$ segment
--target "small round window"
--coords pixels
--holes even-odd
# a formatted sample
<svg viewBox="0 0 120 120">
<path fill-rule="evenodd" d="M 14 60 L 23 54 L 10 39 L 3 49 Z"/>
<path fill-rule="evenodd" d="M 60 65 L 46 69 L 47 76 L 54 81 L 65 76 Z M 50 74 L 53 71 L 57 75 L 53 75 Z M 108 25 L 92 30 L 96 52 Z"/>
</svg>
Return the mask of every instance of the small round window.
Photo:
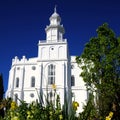
<svg viewBox="0 0 120 120">
<path fill-rule="evenodd" d="M 34 66 L 32 66 L 32 70 L 35 70 L 37 68 Z"/>
<path fill-rule="evenodd" d="M 20 70 L 20 67 L 17 67 L 17 70 Z"/>
<path fill-rule="evenodd" d="M 32 94 L 31 92 L 30 97 L 32 97 L 33 99 L 34 95 L 33 92 Z"/>
<path fill-rule="evenodd" d="M 54 50 L 53 46 L 51 49 L 52 50 Z"/>
</svg>

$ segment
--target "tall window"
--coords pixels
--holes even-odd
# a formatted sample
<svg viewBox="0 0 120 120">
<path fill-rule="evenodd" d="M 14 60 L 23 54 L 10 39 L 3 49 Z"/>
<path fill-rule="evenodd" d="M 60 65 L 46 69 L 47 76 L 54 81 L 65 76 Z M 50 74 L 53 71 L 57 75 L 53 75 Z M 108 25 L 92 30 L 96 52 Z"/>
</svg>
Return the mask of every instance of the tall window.
<svg viewBox="0 0 120 120">
<path fill-rule="evenodd" d="M 31 77 L 31 87 L 35 87 L 35 77 Z"/>
<path fill-rule="evenodd" d="M 19 87 L 19 78 L 17 76 L 16 81 L 16 87 Z"/>
<path fill-rule="evenodd" d="M 75 78 L 73 74 L 71 77 L 71 86 L 75 86 Z"/>
<path fill-rule="evenodd" d="M 55 84 L 55 65 L 51 64 L 48 66 L 48 83 L 49 85 L 54 84 Z"/>
</svg>

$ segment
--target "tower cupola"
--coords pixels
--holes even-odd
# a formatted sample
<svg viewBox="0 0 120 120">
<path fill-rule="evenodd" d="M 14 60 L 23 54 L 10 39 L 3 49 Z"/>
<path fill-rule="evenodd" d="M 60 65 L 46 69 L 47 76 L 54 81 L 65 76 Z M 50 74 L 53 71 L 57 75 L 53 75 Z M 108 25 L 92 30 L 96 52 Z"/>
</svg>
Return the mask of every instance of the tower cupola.
<svg viewBox="0 0 120 120">
<path fill-rule="evenodd" d="M 60 25 L 61 19 L 58 13 L 57 14 L 56 6 L 54 9 L 54 13 L 50 16 L 49 21 L 50 19 L 50 23 L 48 27 L 47 25 L 45 29 L 46 33 L 46 38 L 47 42 L 58 42 L 63 40 L 64 29 L 63 25 Z"/>
<path fill-rule="evenodd" d="M 53 25 L 60 25 L 61 19 L 59 15 L 56 10 L 56 6 L 54 9 L 54 12 L 51 16 L 49 20 L 50 20 L 50 24 Z"/>
</svg>

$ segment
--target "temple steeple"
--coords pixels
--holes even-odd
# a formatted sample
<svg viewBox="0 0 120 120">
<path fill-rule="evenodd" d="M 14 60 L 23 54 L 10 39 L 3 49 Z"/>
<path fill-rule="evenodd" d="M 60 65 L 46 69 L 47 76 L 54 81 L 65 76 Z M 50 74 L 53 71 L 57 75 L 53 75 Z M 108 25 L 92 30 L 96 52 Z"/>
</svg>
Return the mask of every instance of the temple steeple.
<svg viewBox="0 0 120 120">
<path fill-rule="evenodd" d="M 56 10 L 56 6 L 55 4 L 54 12 L 58 11 Z"/>
<path fill-rule="evenodd" d="M 48 25 L 45 29 L 46 33 L 46 38 L 47 42 L 58 42 L 63 40 L 64 29 L 63 25 L 60 25 L 61 19 L 58 13 L 57 12 L 56 7 L 55 5 L 54 12 L 50 17 L 49 19 L 50 21 L 49 27 Z"/>
</svg>

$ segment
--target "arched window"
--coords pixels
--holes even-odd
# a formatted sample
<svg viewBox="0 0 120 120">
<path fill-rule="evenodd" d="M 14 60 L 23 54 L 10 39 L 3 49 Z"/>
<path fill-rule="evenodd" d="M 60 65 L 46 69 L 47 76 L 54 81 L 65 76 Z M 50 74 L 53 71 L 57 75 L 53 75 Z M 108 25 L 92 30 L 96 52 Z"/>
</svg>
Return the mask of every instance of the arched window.
<svg viewBox="0 0 120 120">
<path fill-rule="evenodd" d="M 55 84 L 55 65 L 51 64 L 48 66 L 48 83 L 49 85 L 54 84 Z"/>
<path fill-rule="evenodd" d="M 16 81 L 16 87 L 19 87 L 19 78 L 17 76 Z"/>
<path fill-rule="evenodd" d="M 31 87 L 35 87 L 35 77 L 33 77 L 35 76 L 31 77 Z"/>
<path fill-rule="evenodd" d="M 75 86 L 75 78 L 73 74 L 71 77 L 71 86 Z"/>
</svg>

